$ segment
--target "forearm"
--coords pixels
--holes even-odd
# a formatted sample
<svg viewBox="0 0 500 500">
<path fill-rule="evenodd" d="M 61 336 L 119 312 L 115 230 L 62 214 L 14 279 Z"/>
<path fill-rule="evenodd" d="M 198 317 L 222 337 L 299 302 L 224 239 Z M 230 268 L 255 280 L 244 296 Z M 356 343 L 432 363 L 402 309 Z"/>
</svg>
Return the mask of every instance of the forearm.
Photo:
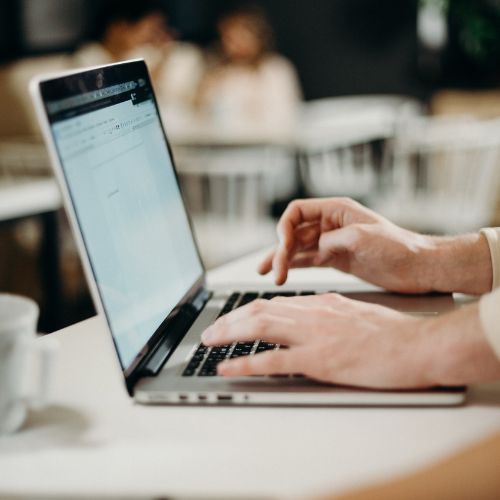
<svg viewBox="0 0 500 500">
<path fill-rule="evenodd" d="M 491 256 L 487 240 L 483 234 L 474 234 L 452 237 L 431 237 L 429 243 L 423 251 L 419 260 L 418 273 L 422 288 L 440 292 L 457 292 L 473 294 L 481 294 L 489 292 L 492 286 L 493 274 Z"/>
<path fill-rule="evenodd" d="M 422 320 L 415 354 L 421 361 L 421 368 L 427 379 L 428 385 L 463 385 L 500 379 L 500 362 L 485 334 L 480 318 L 479 305 L 475 303 L 434 319 L 428 320 Z"/>
</svg>

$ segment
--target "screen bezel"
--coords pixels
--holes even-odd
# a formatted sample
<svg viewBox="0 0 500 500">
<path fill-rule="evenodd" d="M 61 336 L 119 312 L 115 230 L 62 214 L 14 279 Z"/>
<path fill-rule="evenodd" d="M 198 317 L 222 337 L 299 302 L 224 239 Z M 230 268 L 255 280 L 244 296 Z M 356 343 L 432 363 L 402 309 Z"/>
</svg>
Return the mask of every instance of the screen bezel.
<svg viewBox="0 0 500 500">
<path fill-rule="evenodd" d="M 171 146 L 169 142 L 146 64 L 143 60 L 133 60 L 99 67 L 86 69 L 52 78 L 37 81 L 38 93 L 42 105 L 44 122 L 43 126 L 46 138 L 50 143 L 54 169 L 63 190 L 64 203 L 70 219 L 84 265 L 85 274 L 90 285 L 93 299 L 97 309 L 104 315 L 120 365 L 128 386 L 129 380 L 135 380 L 136 371 L 155 349 L 168 332 L 169 326 L 173 324 L 184 307 L 193 302 L 194 298 L 205 288 L 206 271 L 199 250 L 193 229 L 193 225 L 182 192 Z M 163 136 L 171 161 L 176 181 L 181 197 L 181 202 L 186 214 L 196 252 L 201 269 L 200 275 L 135 356 L 133 360 L 126 366 L 122 362 L 116 339 L 112 332 L 110 320 L 103 301 L 97 282 L 93 266 L 89 256 L 87 245 L 75 207 L 61 159 L 50 124 L 50 119 L 47 107 L 48 102 L 55 101 L 89 92 L 95 91 L 108 86 L 133 80 L 137 80 L 143 77 L 152 90 L 152 97 L 158 117 Z"/>
</svg>

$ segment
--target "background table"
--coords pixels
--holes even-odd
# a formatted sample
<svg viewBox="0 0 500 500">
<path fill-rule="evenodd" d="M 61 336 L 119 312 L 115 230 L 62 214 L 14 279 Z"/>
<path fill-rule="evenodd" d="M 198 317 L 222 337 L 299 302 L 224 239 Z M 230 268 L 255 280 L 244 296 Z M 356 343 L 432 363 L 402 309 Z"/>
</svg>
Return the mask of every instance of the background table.
<svg viewBox="0 0 500 500">
<path fill-rule="evenodd" d="M 60 266 L 60 249 L 58 212 L 62 205 L 62 200 L 58 186 L 53 178 L 40 178 L 0 181 L 0 226 L 13 225 L 30 218 L 39 219 L 42 230 L 42 236 L 39 254 L 41 288 L 43 299 L 41 306 L 41 316 L 40 325 L 43 330 L 49 332 L 61 328 L 62 306 L 63 302 L 62 281 Z"/>
<path fill-rule="evenodd" d="M 58 497 L 83 496 L 148 498 L 170 495 L 197 495 L 215 498 L 241 498 L 310 493 L 327 490 L 336 491 L 395 476 L 438 459 L 500 428 L 500 387 L 494 384 L 471 388 L 467 406 L 455 408 L 278 408 L 143 407 L 134 404 L 126 394 L 110 340 L 107 336 L 102 318 L 96 317 L 51 335 L 61 343 L 61 351 L 53 406 L 32 412 L 24 428 L 14 436 L 0 438 L 0 496 Z M 253 273 L 259 256 L 252 256 L 211 272 L 209 281 L 218 288 L 226 282 L 272 286 L 270 277 L 260 278 Z M 350 287 L 356 280 L 336 272 L 300 270 L 292 274 L 291 284 L 308 286 L 309 281 L 322 280 L 326 288 Z"/>
</svg>

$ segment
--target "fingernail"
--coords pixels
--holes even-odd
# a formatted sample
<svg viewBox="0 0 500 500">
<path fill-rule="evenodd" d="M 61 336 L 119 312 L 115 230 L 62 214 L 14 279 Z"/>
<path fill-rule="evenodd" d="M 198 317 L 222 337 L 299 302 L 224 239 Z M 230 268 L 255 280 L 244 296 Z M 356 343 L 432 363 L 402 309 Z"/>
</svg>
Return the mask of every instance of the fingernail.
<svg viewBox="0 0 500 500">
<path fill-rule="evenodd" d="M 203 332 L 201 338 L 204 343 L 210 342 L 213 338 L 214 336 L 213 332 L 210 327 Z"/>
</svg>

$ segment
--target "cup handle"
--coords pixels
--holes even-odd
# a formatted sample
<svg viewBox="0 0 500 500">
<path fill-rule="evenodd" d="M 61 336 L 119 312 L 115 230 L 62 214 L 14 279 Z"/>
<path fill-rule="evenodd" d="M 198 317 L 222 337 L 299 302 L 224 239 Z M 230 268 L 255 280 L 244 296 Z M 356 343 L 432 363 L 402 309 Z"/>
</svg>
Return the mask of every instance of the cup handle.
<svg viewBox="0 0 500 500">
<path fill-rule="evenodd" d="M 33 346 L 38 360 L 38 372 L 37 383 L 29 400 L 29 406 L 37 408 L 44 406 L 48 403 L 50 395 L 50 390 L 54 381 L 56 356 L 58 351 L 59 345 L 56 339 L 44 338 L 42 343 L 39 339 L 33 342 Z"/>
</svg>

